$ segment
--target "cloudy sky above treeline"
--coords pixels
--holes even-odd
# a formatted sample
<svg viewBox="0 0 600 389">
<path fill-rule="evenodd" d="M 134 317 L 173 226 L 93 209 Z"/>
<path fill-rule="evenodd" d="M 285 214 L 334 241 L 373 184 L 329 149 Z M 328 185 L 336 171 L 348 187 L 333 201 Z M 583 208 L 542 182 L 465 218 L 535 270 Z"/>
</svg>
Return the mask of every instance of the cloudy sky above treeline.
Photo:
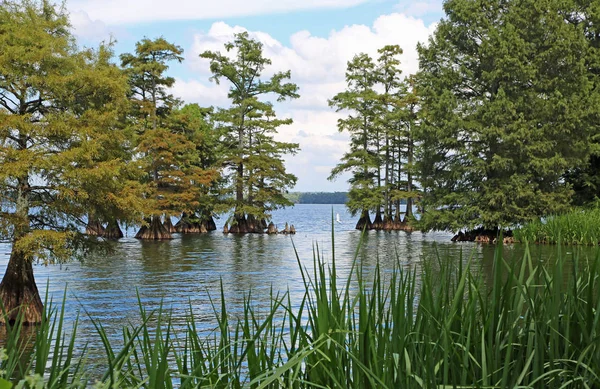
<svg viewBox="0 0 600 389">
<path fill-rule="evenodd" d="M 224 43 L 231 41 L 234 33 L 248 31 L 251 37 L 264 43 L 264 55 L 272 60 L 272 65 L 265 73 L 266 77 L 276 71 L 291 70 L 293 82 L 299 85 L 301 98 L 275 106 L 279 117 L 291 117 L 294 121 L 293 125 L 281 127 L 277 139 L 299 143 L 301 150 L 297 155 L 286 158 L 289 171 L 299 176 L 295 191 L 345 191 L 348 187 L 345 175 L 332 182 L 327 180 L 330 171 L 348 148 L 348 135 L 337 131 L 337 121 L 344 113 L 337 113 L 328 106 L 327 100 L 345 89 L 345 71 L 347 62 L 357 53 L 364 52 L 376 58 L 378 49 L 389 44 L 398 44 L 405 51 L 401 58 L 404 75 L 408 76 L 418 70 L 417 42 L 426 42 L 442 15 L 442 0 L 209 0 L 70 0 L 67 4 L 75 34 L 81 46 L 93 46 L 102 41 L 116 40 L 116 55 L 135 51 L 135 42 L 145 37 L 152 39 L 161 36 L 183 48 L 185 60 L 182 64 L 173 64 L 168 73 L 177 79 L 172 93 L 188 103 L 198 103 L 203 106 L 227 107 L 227 83 L 217 85 L 209 81 L 210 74 L 208 62 L 197 56 L 206 50 L 224 51 Z"/>
</svg>

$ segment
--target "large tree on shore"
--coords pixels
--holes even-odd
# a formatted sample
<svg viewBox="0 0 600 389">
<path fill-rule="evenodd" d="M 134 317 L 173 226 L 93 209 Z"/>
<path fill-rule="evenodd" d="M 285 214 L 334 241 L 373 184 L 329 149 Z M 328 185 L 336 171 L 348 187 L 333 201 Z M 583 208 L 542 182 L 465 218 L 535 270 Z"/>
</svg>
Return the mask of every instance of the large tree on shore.
<svg viewBox="0 0 600 389">
<path fill-rule="evenodd" d="M 597 114 L 599 107 L 593 91 L 594 83 L 587 62 L 591 45 L 581 25 L 570 18 L 581 13 L 576 1 L 548 0 L 526 0 L 518 2 L 491 0 L 448 0 L 443 6 L 448 17 L 441 21 L 427 45 L 419 45 L 420 69 L 417 86 L 421 102 L 419 177 L 425 191 L 423 203 L 427 210 L 422 219 L 424 228 L 456 230 L 481 226 L 492 229 L 523 223 L 543 215 L 561 211 L 569 206 L 572 191 L 562 178 L 565 171 L 586 161 L 590 152 L 590 135 L 598 131 Z"/>
<path fill-rule="evenodd" d="M 260 42 L 250 38 L 247 32 L 235 34 L 233 42 L 225 44 L 226 53 L 207 51 L 199 56 L 210 61 L 210 69 L 213 74 L 211 80 L 218 82 L 223 79 L 231 84 L 228 96 L 231 101 L 231 108 L 217 110 L 214 117 L 222 132 L 220 153 L 223 165 L 227 167 L 226 175 L 229 179 L 230 185 L 225 194 L 232 194 L 230 206 L 233 210 L 232 227 L 229 232 L 258 232 L 263 231 L 272 209 L 292 204 L 282 195 L 287 189 L 295 184 L 296 179 L 294 175 L 287 173 L 283 161 L 283 155 L 297 152 L 298 144 L 275 141 L 274 137 L 280 126 L 291 124 L 292 119 L 280 119 L 276 117 L 273 102 L 263 100 L 271 96 L 278 102 L 298 98 L 298 87 L 294 84 L 286 81 L 290 79 L 290 71 L 275 73 L 268 81 L 260 78 L 267 66 L 271 65 L 271 60 L 263 56 L 263 48 Z"/>
<path fill-rule="evenodd" d="M 46 262 L 67 260 L 84 245 L 87 239 L 81 232 L 86 223 L 86 215 L 108 212 L 126 219 L 140 212 L 136 182 L 124 179 L 122 173 L 129 169 L 122 159 L 106 150 L 126 142 L 117 124 L 126 99 L 127 83 L 122 73 L 110 60 L 110 47 L 103 46 L 96 50 L 79 50 L 75 45 L 65 11 L 46 1 L 2 1 L 0 5 L 0 235 L 11 240 L 12 249 L 6 272 L 0 284 L 0 298 L 11 322 L 20 312 L 25 323 L 39 323 L 42 313 L 42 304 L 34 279 L 32 264 L 35 260 Z"/>
</svg>

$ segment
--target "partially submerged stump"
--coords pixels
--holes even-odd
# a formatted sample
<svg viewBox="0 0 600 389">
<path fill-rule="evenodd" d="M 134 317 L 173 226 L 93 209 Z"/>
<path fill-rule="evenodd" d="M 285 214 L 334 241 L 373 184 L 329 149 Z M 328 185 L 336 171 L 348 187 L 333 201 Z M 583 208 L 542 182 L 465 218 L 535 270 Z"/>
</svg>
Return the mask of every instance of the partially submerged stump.
<svg viewBox="0 0 600 389">
<path fill-rule="evenodd" d="M 289 234 L 290 231 L 289 228 L 287 221 L 285 224 L 285 227 L 283 231 L 281 232 L 284 234 Z"/>
<path fill-rule="evenodd" d="M 277 228 L 276 227 L 273 222 L 268 223 L 267 232 L 269 234 L 277 234 L 278 232 Z"/>
<path fill-rule="evenodd" d="M 223 228 L 223 232 L 224 234 L 228 234 L 229 232 L 228 224 L 226 222 Z"/>
<path fill-rule="evenodd" d="M 290 234 L 296 234 L 296 230 L 293 224 L 292 226 L 291 224 L 290 229 Z"/>
<path fill-rule="evenodd" d="M 108 223 L 108 224 L 102 235 L 102 237 L 106 238 L 107 239 L 118 239 L 123 238 L 124 235 L 117 221 L 113 220 Z"/>
<path fill-rule="evenodd" d="M 138 232 L 135 237 L 135 238 L 143 240 L 168 240 L 173 238 L 171 233 L 166 229 L 159 216 L 152 216 L 150 221 L 146 221 L 147 225 L 143 225 Z"/>
</svg>

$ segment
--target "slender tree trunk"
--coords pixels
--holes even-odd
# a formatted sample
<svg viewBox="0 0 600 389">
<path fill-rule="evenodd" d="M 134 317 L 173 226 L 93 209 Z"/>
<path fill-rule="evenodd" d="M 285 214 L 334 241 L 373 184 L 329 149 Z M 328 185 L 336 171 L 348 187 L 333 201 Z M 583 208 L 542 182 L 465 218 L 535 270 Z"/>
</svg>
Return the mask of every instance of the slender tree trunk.
<svg viewBox="0 0 600 389">
<path fill-rule="evenodd" d="M 407 151 L 407 160 L 408 164 L 407 175 L 407 190 L 409 193 L 407 200 L 406 211 L 406 216 L 405 220 L 408 222 L 413 215 L 412 209 L 413 207 L 413 199 L 411 193 L 413 189 L 412 174 L 413 152 L 413 142 L 412 137 L 410 133 L 410 129 L 409 128 Z"/>
</svg>

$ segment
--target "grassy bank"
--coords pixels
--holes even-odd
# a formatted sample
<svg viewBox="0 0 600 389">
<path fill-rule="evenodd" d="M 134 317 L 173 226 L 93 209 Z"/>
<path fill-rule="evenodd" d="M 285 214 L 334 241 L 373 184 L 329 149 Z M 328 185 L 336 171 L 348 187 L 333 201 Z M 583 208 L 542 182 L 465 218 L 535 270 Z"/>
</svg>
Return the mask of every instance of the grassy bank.
<svg viewBox="0 0 600 389">
<path fill-rule="evenodd" d="M 519 228 L 514 230 L 514 236 L 516 240 L 523 242 L 525 241 L 543 244 L 556 244 L 558 243 L 572 245 L 598 245 L 600 242 L 600 207 L 586 209 L 576 209 L 566 214 L 549 216 L 543 220 L 529 223 Z"/>
<path fill-rule="evenodd" d="M 226 388 L 396 388 L 495 387 L 570 388 L 600 387 L 600 270 L 597 260 L 567 256 L 557 247 L 556 257 L 551 261 L 534 262 L 527 249 L 523 257 L 506 263 L 499 248 L 496 253 L 494 277 L 484 285 L 483 276 L 470 261 L 431 257 L 421 273 L 403 271 L 400 267 L 390 273 L 377 270 L 373 278 L 365 281 L 358 266 L 348 280 L 338 280 L 334 260 L 327 265 L 316 255 L 312 269 L 303 269 L 306 292 L 301 304 L 293 305 L 288 295 L 273 295 L 270 309 L 257 312 L 248 298 L 242 317 L 230 316 L 222 294 L 214 308 L 217 325 L 212 336 L 200 337 L 191 311 L 184 329 L 173 328 L 168 309 L 151 312 L 140 309 L 141 325 L 123 329 L 123 338 L 119 346 L 110 343 L 100 322 L 95 324 L 103 345 L 88 345 L 106 349 L 105 370 L 101 380 L 90 380 L 82 353 L 75 351 L 77 325 L 65 337 L 62 311 L 50 309 L 44 323 L 38 328 L 28 349 L 21 343 L 20 326 L 9 328 L 2 364 L 2 376 L 20 387 L 74 388 L 94 385 L 98 388 L 194 388 L 203 387 Z M 0 389 L 9 388 L 7 381 L 0 381 Z"/>
</svg>

